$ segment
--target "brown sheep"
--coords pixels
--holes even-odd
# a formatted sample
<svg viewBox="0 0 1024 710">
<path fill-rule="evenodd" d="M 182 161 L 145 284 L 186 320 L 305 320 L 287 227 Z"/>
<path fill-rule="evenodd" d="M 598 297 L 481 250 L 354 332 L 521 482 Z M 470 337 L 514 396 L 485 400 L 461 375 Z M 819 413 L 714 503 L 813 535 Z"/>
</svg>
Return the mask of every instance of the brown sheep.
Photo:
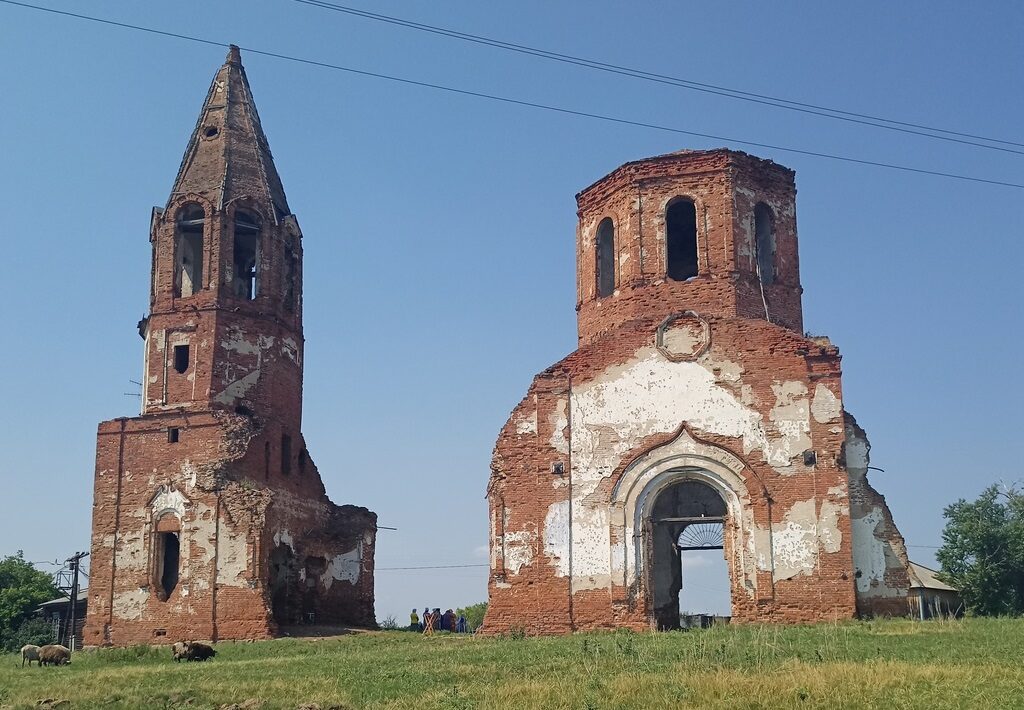
<svg viewBox="0 0 1024 710">
<path fill-rule="evenodd" d="M 65 665 L 71 663 L 71 653 L 69 649 L 61 645 L 45 645 L 39 649 L 39 665 Z"/>
<path fill-rule="evenodd" d="M 182 660 L 189 661 L 203 661 L 216 656 L 216 650 L 210 646 L 199 642 L 178 642 L 172 645 L 172 656 L 177 663 Z"/>
<path fill-rule="evenodd" d="M 30 667 L 33 660 L 37 662 L 37 666 L 40 662 L 39 655 L 40 647 L 32 644 L 27 644 L 21 648 L 21 653 L 23 661 L 21 666 L 24 667 L 27 660 L 29 667 Z"/>
</svg>

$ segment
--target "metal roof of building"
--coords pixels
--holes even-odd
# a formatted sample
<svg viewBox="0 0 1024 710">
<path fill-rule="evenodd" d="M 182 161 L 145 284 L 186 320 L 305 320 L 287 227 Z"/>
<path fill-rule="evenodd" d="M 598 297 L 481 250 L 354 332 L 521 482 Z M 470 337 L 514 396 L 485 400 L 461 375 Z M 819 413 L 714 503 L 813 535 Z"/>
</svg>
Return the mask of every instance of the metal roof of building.
<svg viewBox="0 0 1024 710">
<path fill-rule="evenodd" d="M 940 590 L 958 592 L 959 590 L 942 581 L 936 576 L 939 572 L 910 561 L 910 589 L 920 588 Z"/>
</svg>

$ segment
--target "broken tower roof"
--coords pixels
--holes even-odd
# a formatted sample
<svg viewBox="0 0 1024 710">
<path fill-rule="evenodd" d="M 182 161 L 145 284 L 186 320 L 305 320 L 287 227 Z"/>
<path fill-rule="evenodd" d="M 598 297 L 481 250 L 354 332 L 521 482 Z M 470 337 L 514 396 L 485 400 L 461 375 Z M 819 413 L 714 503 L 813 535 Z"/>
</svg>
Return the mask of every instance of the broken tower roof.
<svg viewBox="0 0 1024 710">
<path fill-rule="evenodd" d="M 290 212 L 282 184 L 276 169 L 266 136 L 263 131 L 247 77 L 241 62 L 239 47 L 232 45 L 226 59 L 213 80 L 181 163 L 170 198 L 189 193 L 202 195 L 220 209 L 235 199 L 246 198 L 267 209 L 267 217 L 276 222 Z"/>
</svg>

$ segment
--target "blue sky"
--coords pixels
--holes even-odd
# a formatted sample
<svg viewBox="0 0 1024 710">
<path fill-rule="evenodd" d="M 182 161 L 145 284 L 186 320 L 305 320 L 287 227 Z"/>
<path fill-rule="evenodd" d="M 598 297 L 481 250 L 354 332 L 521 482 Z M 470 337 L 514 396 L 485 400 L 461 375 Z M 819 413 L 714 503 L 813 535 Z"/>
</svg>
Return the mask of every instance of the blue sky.
<svg viewBox="0 0 1024 710">
<path fill-rule="evenodd" d="M 305 436 L 333 500 L 367 505 L 398 531 L 380 531 L 377 566 L 485 563 L 487 523 L 484 495 L 494 437 L 534 375 L 575 348 L 574 193 L 627 160 L 687 147 L 706 148 L 723 143 L 488 102 L 242 53 L 286 192 L 304 232 L 306 357 Z M 134 325 L 147 308 L 149 208 L 164 203 L 208 85 L 226 51 L 0 4 L 0 220 L 3 341 L 0 386 L 0 555 L 23 549 L 31 560 L 54 559 L 88 547 L 96 423 L 135 412 L 142 351 Z M 749 149 L 796 169 L 805 327 L 830 336 L 843 353 L 845 403 L 872 438 L 875 486 L 885 494 L 909 545 L 938 545 L 944 504 L 1022 474 L 1021 278 L 1024 250 L 1021 190 L 857 166 L 765 149 Z M 361 7 L 422 22 L 715 84 L 1024 143 L 1021 130 L 1024 6 L 1017 3 L 901 2 L 823 3 L 395 2 Z M 1020 183 L 1024 157 L 862 127 L 514 55 L 281 0 L 159 3 L 39 1 L 50 6 L 325 62 L 689 130 Z M 412 605 L 452 607 L 486 598 L 485 568 L 414 572 L 381 570 L 377 577 L 378 616 L 404 616 Z M 912 546 L 912 557 L 931 564 L 932 549 Z"/>
</svg>

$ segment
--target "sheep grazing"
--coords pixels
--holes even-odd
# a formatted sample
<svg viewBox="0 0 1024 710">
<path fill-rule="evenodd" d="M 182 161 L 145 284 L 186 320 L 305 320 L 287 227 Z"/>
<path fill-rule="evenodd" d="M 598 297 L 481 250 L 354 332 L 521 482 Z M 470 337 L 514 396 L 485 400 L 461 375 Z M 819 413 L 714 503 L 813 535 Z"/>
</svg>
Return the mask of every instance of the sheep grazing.
<svg viewBox="0 0 1024 710">
<path fill-rule="evenodd" d="M 21 666 L 24 667 L 27 660 L 29 667 L 31 667 L 31 662 L 36 661 L 39 666 L 40 660 L 39 655 L 40 647 L 32 644 L 27 644 L 21 648 L 21 653 L 23 661 Z"/>
<path fill-rule="evenodd" d="M 71 653 L 69 649 L 61 645 L 45 645 L 39 649 L 39 656 L 38 660 L 40 665 L 65 665 L 71 663 Z"/>
<path fill-rule="evenodd" d="M 203 661 L 216 656 L 216 650 L 210 646 L 199 642 L 178 642 L 172 645 L 172 656 L 177 663 L 182 660 L 189 661 Z"/>
</svg>

